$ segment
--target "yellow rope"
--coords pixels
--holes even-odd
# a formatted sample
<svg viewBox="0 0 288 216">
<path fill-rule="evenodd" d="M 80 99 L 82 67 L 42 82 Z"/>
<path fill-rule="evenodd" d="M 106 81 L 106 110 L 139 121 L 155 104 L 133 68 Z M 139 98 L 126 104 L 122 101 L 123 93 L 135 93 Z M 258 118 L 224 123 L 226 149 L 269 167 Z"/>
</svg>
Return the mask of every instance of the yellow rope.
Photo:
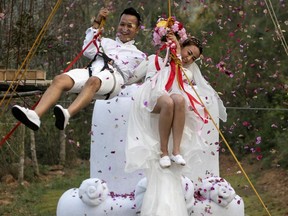
<svg viewBox="0 0 288 216">
<path fill-rule="evenodd" d="M 172 1 L 168 0 L 168 17 L 171 17 L 171 2 Z"/>
<path fill-rule="evenodd" d="M 226 140 L 224 136 L 217 125 L 212 116 L 204 104 L 202 100 L 197 92 L 194 87 L 192 83 L 189 79 L 185 72 L 184 71 L 182 67 L 181 70 L 184 74 L 190 85 L 195 93 L 196 93 L 197 97 L 207 113 L 211 120 L 213 124 L 219 133 L 225 144 L 235 160 L 243 174 L 246 178 L 250 185 L 253 190 L 261 203 L 269 216 L 271 216 L 270 212 L 269 211 L 259 194 L 248 176 L 243 168 L 241 164 L 234 153 L 229 144 Z M 168 0 L 168 5 L 169 15 L 169 19 L 171 16 L 171 9 L 170 0 Z M 287 52 L 287 49 L 284 50 Z M 265 1 L 266 3 L 266 0 Z M 282 34 L 282 31 L 281 32 Z M 285 38 L 284 39 L 285 41 Z M 284 47 L 285 49 L 285 46 Z"/>
<path fill-rule="evenodd" d="M 106 21 L 107 20 L 103 18 L 102 17 L 101 22 L 99 26 L 99 32 L 102 32 L 102 30 L 105 24 Z"/>
<path fill-rule="evenodd" d="M 204 108 L 212 122 L 216 129 L 219 133 L 225 144 L 229 150 L 236 162 L 243 174 L 246 178 L 250 185 L 253 190 L 261 203 L 269 216 L 271 216 L 271 215 L 268 209 L 257 191 L 247 174 L 239 161 L 231 148 L 229 144 L 225 138 L 223 134 L 220 130 L 215 121 L 203 102 L 203 101 L 198 93 L 194 87 L 192 83 L 183 69 L 181 61 L 176 56 L 172 55 L 170 55 L 171 57 L 180 68 L 187 80 L 188 80 L 189 84 L 192 88 L 195 93 L 201 104 Z"/>
<path fill-rule="evenodd" d="M 26 57 L 22 63 L 20 67 L 17 71 L 13 79 L 11 84 L 10 84 L 8 89 L 4 95 L 0 103 L 0 106 L 2 106 L 2 104 L 11 89 L 13 90 L 11 95 L 6 104 L 2 110 L 0 116 L 2 115 L 5 109 L 6 109 L 12 98 L 13 94 L 16 90 L 20 82 L 24 76 L 27 71 L 27 69 L 31 60 L 34 55 L 44 36 L 52 19 L 60 6 L 62 2 L 62 0 L 58 0 L 53 9 L 51 13 L 47 19 L 41 30 L 28 53 Z M 20 78 L 19 78 L 17 82 L 16 80 L 20 74 L 21 73 L 22 73 Z M 25 68 L 24 72 L 22 72 L 22 69 Z M 14 86 L 14 83 L 16 82 L 18 83 Z"/>
<path fill-rule="evenodd" d="M 277 17 L 273 8 L 273 6 L 270 0 L 269 0 L 269 4 L 268 6 L 267 0 L 265 0 L 266 5 L 272 21 L 274 25 L 276 32 L 276 33 L 278 37 L 281 41 L 282 45 L 283 46 L 286 53 L 288 56 L 288 48 L 287 43 L 283 34 L 283 32 L 278 21 Z"/>
<path fill-rule="evenodd" d="M 212 116 L 208 110 L 205 106 L 201 98 L 195 89 L 192 83 L 189 79 L 182 67 L 182 70 L 185 76 L 193 90 L 196 93 L 197 97 L 203 106 L 205 110 L 210 118 L 213 124 L 219 133 L 224 142 L 235 160 L 237 163 L 240 169 L 246 178 L 250 185 L 253 190 L 258 198 L 265 209 L 268 215 L 271 216 L 271 215 L 268 209 L 264 203 L 262 199 L 257 191 L 254 186 L 250 179 L 243 168 L 241 164 L 238 160 L 236 156 L 231 148 L 229 144 L 226 140 L 224 136 L 217 125 Z"/>
</svg>

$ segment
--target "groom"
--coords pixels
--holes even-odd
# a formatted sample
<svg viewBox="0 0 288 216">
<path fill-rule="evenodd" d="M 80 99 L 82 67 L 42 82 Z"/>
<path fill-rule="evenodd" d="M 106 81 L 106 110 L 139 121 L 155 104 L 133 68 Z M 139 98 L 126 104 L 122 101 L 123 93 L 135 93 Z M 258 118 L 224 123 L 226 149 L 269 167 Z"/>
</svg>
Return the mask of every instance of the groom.
<svg viewBox="0 0 288 216">
<path fill-rule="evenodd" d="M 58 129 L 63 130 L 67 126 L 69 119 L 91 103 L 95 95 L 103 99 L 109 99 L 117 95 L 121 90 L 123 85 L 125 85 L 133 75 L 134 69 L 146 58 L 145 54 L 134 45 L 134 40 L 140 28 L 141 22 L 140 14 L 133 8 L 127 8 L 121 13 L 117 31 L 117 35 L 116 40 L 102 37 L 95 47 L 92 43 L 83 54 L 93 61 L 90 67 L 83 69 L 75 69 L 59 75 L 54 78 L 52 83 L 45 92 L 36 108 L 33 110 L 17 105 L 13 106 L 12 113 L 15 118 L 31 129 L 35 131 L 39 129 L 41 123 L 40 118 L 47 112 L 49 108 L 56 104 L 63 92 L 67 92 L 80 93 L 77 97 L 67 109 L 58 104 L 54 108 L 54 113 L 56 118 L 55 125 Z M 102 8 L 91 26 L 86 32 L 83 48 L 89 43 L 98 32 L 100 24 L 102 19 L 106 19 L 109 13 L 109 9 Z"/>
</svg>

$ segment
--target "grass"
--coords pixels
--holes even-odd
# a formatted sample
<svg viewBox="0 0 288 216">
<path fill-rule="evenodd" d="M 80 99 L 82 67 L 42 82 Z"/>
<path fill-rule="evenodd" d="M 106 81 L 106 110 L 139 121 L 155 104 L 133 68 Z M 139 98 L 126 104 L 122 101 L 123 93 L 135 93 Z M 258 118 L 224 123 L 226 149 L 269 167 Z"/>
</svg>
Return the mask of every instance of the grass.
<svg viewBox="0 0 288 216">
<path fill-rule="evenodd" d="M 89 164 L 85 163 L 76 168 L 72 169 L 65 169 L 65 174 L 62 176 L 47 176 L 29 184 L 24 186 L 22 185 L 13 187 L 9 189 L 5 185 L 0 185 L 0 191 L 2 195 L 4 192 L 9 190 L 13 197 L 13 202 L 0 208 L 0 215 L 3 216 L 52 216 L 56 215 L 56 210 L 58 202 L 62 194 L 66 191 L 71 188 L 79 187 L 82 181 L 89 178 Z"/>
<path fill-rule="evenodd" d="M 56 215 L 56 210 L 58 201 L 63 193 L 69 189 L 79 187 L 82 181 L 89 178 L 89 163 L 83 163 L 71 169 L 64 169 L 65 174 L 62 176 L 52 176 L 50 175 L 32 182 L 28 185 L 16 185 L 12 186 L 0 185 L 0 201 L 6 196 L 8 201 L 12 202 L 8 205 L 2 205 L 0 209 L 0 216 L 52 216 Z M 266 170 L 259 171 L 258 166 L 246 170 L 252 183 L 264 202 L 268 207 L 270 215 L 275 216 L 288 216 L 288 196 L 286 192 L 281 194 L 281 188 L 285 189 L 286 183 L 285 179 L 288 179 L 288 175 L 285 174 L 283 182 L 277 182 L 274 176 L 279 176 L 279 180 L 281 175 L 278 170 L 273 171 L 274 175 L 270 172 L 269 175 L 270 179 L 265 180 L 265 184 L 261 183 L 264 177 L 267 178 L 264 174 L 269 172 Z M 243 198 L 245 207 L 245 216 L 269 216 L 253 190 L 246 179 L 241 173 L 236 174 L 238 169 L 236 168 L 227 172 L 221 171 L 221 177 L 225 178 L 233 187 L 238 195 Z M 272 184 L 269 182 L 280 184 L 280 189 L 275 188 L 276 184 Z M 282 174 L 288 172 L 282 169 Z M 14 198 L 8 198 L 12 196 Z"/>
<path fill-rule="evenodd" d="M 268 213 L 265 209 L 260 200 L 256 194 L 252 189 L 251 187 L 247 185 L 246 180 L 247 179 L 242 179 L 241 183 L 240 181 L 239 183 L 239 175 L 233 175 L 235 176 L 225 179 L 231 183 L 231 185 L 236 185 L 233 183 L 237 182 L 238 183 L 238 187 L 233 187 L 238 195 L 241 196 L 244 201 L 245 209 L 245 215 L 248 216 L 269 216 L 269 214 L 273 216 L 288 216 L 287 211 L 287 204 L 281 202 L 283 198 L 276 195 L 278 194 L 270 195 L 274 191 L 270 191 L 256 190 L 261 199 L 264 203 L 264 205 L 268 206 Z M 258 180 L 253 178 L 254 179 L 251 179 L 252 182 L 256 182 Z M 287 201 L 287 196 L 286 199 Z"/>
<path fill-rule="evenodd" d="M 236 163 L 232 160 L 227 158 L 220 162 L 221 173 L 221 177 L 225 178 L 232 186 L 235 190 L 238 195 L 244 200 L 245 212 L 245 216 L 288 216 L 288 198 L 287 189 L 287 185 L 285 179 L 288 179 L 288 174 L 287 170 L 283 169 L 274 168 L 265 170 L 266 169 L 261 169 L 261 163 L 255 164 L 257 163 L 252 164 L 246 163 L 242 164 L 242 166 L 248 176 L 256 191 L 255 192 L 243 173 L 236 173 L 240 170 L 237 165 L 231 165 Z M 260 200 L 260 198 L 266 207 L 267 205 L 268 213 L 266 210 Z M 256 192 L 258 193 L 259 197 L 257 196 Z"/>
</svg>

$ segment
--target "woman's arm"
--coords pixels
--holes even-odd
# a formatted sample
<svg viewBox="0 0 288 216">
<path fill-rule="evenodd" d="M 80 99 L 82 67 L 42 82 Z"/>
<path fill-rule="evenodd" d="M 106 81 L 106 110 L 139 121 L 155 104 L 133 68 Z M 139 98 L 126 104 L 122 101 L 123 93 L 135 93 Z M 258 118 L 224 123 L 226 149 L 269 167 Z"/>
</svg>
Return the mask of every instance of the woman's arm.
<svg viewBox="0 0 288 216">
<path fill-rule="evenodd" d="M 169 31 L 171 32 L 168 32 L 166 36 L 168 42 L 170 40 L 175 43 L 176 47 L 176 52 L 177 56 L 181 61 L 181 47 L 179 42 L 173 31 Z"/>
</svg>

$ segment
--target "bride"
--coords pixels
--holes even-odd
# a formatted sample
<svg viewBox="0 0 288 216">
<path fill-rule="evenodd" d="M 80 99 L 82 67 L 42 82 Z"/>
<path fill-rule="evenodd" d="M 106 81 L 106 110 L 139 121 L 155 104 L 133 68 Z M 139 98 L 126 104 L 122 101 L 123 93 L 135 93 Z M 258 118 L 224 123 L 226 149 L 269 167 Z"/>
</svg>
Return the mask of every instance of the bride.
<svg viewBox="0 0 288 216">
<path fill-rule="evenodd" d="M 182 24 L 173 18 L 165 19 L 160 18 L 153 32 L 153 41 L 155 45 L 160 47 L 159 50 L 166 50 L 166 58 L 160 58 L 158 54 L 149 56 L 137 69 L 137 73 L 146 73 L 145 81 L 134 94 L 134 99 L 129 117 L 128 130 L 128 136 L 126 148 L 126 171 L 130 172 L 144 168 L 147 179 L 147 187 L 141 207 L 141 216 L 184 216 L 188 215 L 181 182 L 181 175 L 189 177 L 193 171 L 191 167 L 201 163 L 201 155 L 207 146 L 201 136 L 202 126 L 210 120 L 206 108 L 217 103 L 219 107 L 219 118 L 226 122 L 226 110 L 218 95 L 202 76 L 199 68 L 195 62 L 202 53 L 202 44 L 197 38 L 186 36 L 186 31 Z"/>
</svg>

